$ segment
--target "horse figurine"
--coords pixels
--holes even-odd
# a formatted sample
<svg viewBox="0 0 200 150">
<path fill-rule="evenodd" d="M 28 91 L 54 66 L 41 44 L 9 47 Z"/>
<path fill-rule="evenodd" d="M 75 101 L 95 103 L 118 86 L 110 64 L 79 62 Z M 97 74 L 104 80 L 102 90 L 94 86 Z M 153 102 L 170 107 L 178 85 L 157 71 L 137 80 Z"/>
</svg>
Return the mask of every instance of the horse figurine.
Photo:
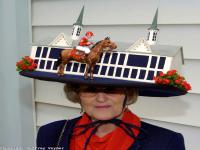
<svg viewBox="0 0 200 150">
<path fill-rule="evenodd" d="M 96 64 L 99 60 L 101 55 L 104 51 L 110 51 L 117 48 L 117 45 L 113 42 L 111 41 L 109 37 L 106 37 L 105 39 L 98 42 L 92 47 L 90 53 L 88 54 L 83 53 L 85 52 L 78 51 L 74 48 L 75 49 L 65 49 L 60 52 L 60 57 L 57 62 L 58 67 L 59 67 L 58 71 L 58 75 L 64 75 L 64 67 L 69 61 L 74 60 L 78 62 L 85 63 L 86 63 L 86 69 L 84 75 L 85 79 L 88 79 L 88 73 L 90 70 L 90 79 L 93 79 L 93 76 L 94 68 Z M 78 52 L 81 54 L 76 54 Z M 110 50 L 107 50 L 108 49 Z"/>
</svg>

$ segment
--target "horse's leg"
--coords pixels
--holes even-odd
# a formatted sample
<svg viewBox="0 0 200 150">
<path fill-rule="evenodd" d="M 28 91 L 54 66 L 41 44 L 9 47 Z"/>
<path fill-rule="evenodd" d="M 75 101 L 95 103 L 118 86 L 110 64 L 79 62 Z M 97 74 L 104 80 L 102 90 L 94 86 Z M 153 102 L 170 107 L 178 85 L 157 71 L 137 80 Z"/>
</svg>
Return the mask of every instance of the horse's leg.
<svg viewBox="0 0 200 150">
<path fill-rule="evenodd" d="M 58 67 L 59 67 L 58 70 L 58 75 L 63 75 L 64 65 L 62 62 Z"/>
<path fill-rule="evenodd" d="M 92 64 L 91 66 L 90 75 L 90 79 L 94 79 L 93 75 L 94 73 L 95 64 Z"/>
<path fill-rule="evenodd" d="M 88 64 L 86 64 L 86 68 L 84 76 L 86 80 L 87 78 L 88 80 L 88 74 L 90 67 L 90 65 Z"/>
<path fill-rule="evenodd" d="M 64 69 L 65 65 L 69 62 L 68 58 L 67 61 L 65 58 L 64 62 L 63 60 L 59 66 L 58 72 L 58 76 L 59 75 L 63 76 L 64 74 Z"/>
<path fill-rule="evenodd" d="M 65 66 L 70 60 L 71 59 L 69 55 L 70 50 L 63 50 L 62 52 L 61 50 L 59 61 L 60 59 L 60 62 L 58 71 L 58 75 L 64 75 L 64 68 Z"/>
<path fill-rule="evenodd" d="M 60 75 L 61 73 L 62 68 L 63 64 L 62 66 L 62 61 L 60 57 L 58 61 L 57 60 L 58 70 L 57 74 Z"/>
<path fill-rule="evenodd" d="M 64 67 L 65 65 L 62 61 L 60 65 L 59 64 L 58 75 L 64 75 Z"/>
</svg>

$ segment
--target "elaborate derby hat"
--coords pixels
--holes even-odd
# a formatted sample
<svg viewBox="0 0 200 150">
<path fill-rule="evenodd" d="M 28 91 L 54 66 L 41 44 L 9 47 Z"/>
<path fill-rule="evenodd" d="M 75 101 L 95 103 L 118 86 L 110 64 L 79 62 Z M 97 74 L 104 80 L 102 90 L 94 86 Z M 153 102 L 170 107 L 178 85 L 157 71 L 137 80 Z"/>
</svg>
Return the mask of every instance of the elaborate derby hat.
<svg viewBox="0 0 200 150">
<path fill-rule="evenodd" d="M 109 86 L 130 87 L 134 87 L 139 89 L 139 95 L 144 96 L 149 96 L 164 97 L 184 95 L 191 88 L 189 84 L 185 81 L 183 77 L 179 75 L 176 70 L 179 70 L 181 65 L 183 62 L 183 55 L 181 47 L 173 46 L 160 46 L 151 46 L 151 52 L 147 53 L 143 53 L 135 52 L 130 50 L 131 47 L 125 51 L 120 51 L 120 45 L 116 50 L 109 52 L 103 52 L 101 55 L 99 60 L 96 64 L 93 71 L 94 77 L 93 79 L 85 79 L 84 74 L 86 67 L 86 63 L 82 63 L 75 61 L 71 61 L 67 63 L 64 67 L 64 75 L 58 75 L 58 65 L 57 63 L 59 59 L 61 51 L 64 49 L 70 49 L 69 47 L 65 48 L 48 46 L 32 46 L 31 57 L 25 57 L 19 62 L 17 64 L 20 75 L 36 79 L 42 80 L 51 81 L 74 84 L 85 84 L 95 86 Z M 26 61 L 28 67 L 23 67 L 23 62 L 21 61 Z M 124 44 L 122 47 L 126 47 Z"/>
<path fill-rule="evenodd" d="M 132 45 L 130 44 L 117 43 L 117 47 L 114 51 L 108 52 L 103 52 L 96 54 L 93 57 L 92 51 L 88 54 L 83 54 L 84 52 L 73 50 L 73 44 L 79 37 L 83 26 L 82 21 L 83 19 L 84 7 L 83 7 L 77 20 L 74 24 L 71 39 L 67 40 L 66 36 L 62 33 L 48 46 L 32 46 L 30 58 L 25 56 L 21 61 L 17 62 L 17 70 L 20 71 L 20 75 L 36 79 L 50 81 L 75 84 L 85 84 L 95 86 L 112 86 L 133 87 L 139 89 L 139 95 L 144 96 L 154 96 L 163 97 L 184 95 L 192 87 L 185 81 L 184 77 L 180 76 L 177 72 L 180 72 L 180 68 L 184 61 L 182 47 L 178 46 L 166 46 L 156 45 L 157 35 L 159 30 L 157 27 L 157 23 L 158 9 L 156 12 L 151 26 L 148 30 L 148 36 L 147 41 L 143 38 L 141 38 Z M 92 67 L 87 68 L 87 64 L 93 60 L 93 58 L 97 58 Z M 83 75 L 86 73 L 93 74 L 91 80 L 90 78 L 86 79 L 87 75 Z M 107 38 L 108 42 L 103 44 L 108 46 L 111 41 Z M 108 47 L 112 49 L 116 47 Z M 88 42 L 87 39 L 83 42 Z M 97 41 L 96 47 L 99 43 Z M 83 60 L 81 61 L 76 61 L 74 60 Z M 74 58 L 72 60 L 68 58 Z"/>
</svg>

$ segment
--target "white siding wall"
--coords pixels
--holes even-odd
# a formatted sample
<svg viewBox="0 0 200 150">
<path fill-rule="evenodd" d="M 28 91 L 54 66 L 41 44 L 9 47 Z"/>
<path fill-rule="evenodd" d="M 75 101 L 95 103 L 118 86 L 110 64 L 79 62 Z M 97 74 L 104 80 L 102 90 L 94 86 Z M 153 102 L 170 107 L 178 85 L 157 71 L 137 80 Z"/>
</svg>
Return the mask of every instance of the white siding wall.
<svg viewBox="0 0 200 150">
<path fill-rule="evenodd" d="M 159 7 L 159 30 L 160 28 L 158 44 L 179 45 L 183 46 L 185 60 L 185 64 L 183 68 L 183 73 L 186 78 L 192 85 L 193 88 L 189 95 L 172 98 L 154 98 L 140 97 L 137 103 L 130 107 L 134 112 L 146 120 L 155 124 L 175 130 L 183 133 L 185 137 L 187 149 L 197 150 L 200 145 L 196 138 L 200 136 L 200 86 L 199 88 L 200 80 L 199 78 L 200 74 L 199 64 L 200 66 L 200 50 L 199 46 L 200 36 L 200 1 L 196 0 L 187 1 L 185 0 L 170 0 L 166 1 L 161 1 Z M 126 42 L 130 42 L 132 43 L 140 37 L 147 37 L 147 29 L 151 23 L 157 6 L 157 0 L 100 0 L 85 0 L 84 28 L 82 33 L 88 30 L 95 32 L 95 39 L 98 40 L 103 38 L 109 35 L 113 41 Z M 72 25 L 75 21 L 82 7 L 83 1 L 79 0 L 32 0 L 32 34 L 33 43 L 36 43 L 40 41 L 45 41 L 53 38 L 61 32 L 70 35 L 72 30 Z M 63 84 L 35 80 L 35 95 L 34 100 L 36 104 L 36 126 L 40 126 L 48 122 L 64 118 L 71 118 L 79 115 L 79 106 L 71 103 L 65 99 L 63 88 Z"/>
<path fill-rule="evenodd" d="M 34 146 L 34 128 L 35 130 L 34 122 L 31 91 L 32 84 L 30 79 L 25 79 L 19 76 L 18 72 L 16 72 L 16 68 L 15 63 L 24 55 L 28 55 L 31 47 L 30 40 L 31 35 L 30 28 L 29 20 L 30 0 L 0 0 L 0 53 L 1 51 L 0 60 L 0 149 L 26 149 L 30 147 Z"/>
</svg>

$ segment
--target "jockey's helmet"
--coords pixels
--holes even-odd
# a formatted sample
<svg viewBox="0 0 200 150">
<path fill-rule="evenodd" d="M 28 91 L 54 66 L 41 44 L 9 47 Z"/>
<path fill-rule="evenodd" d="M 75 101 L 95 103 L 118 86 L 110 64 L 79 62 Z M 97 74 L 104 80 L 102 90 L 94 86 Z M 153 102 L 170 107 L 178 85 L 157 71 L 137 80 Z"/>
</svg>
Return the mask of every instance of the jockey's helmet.
<svg viewBox="0 0 200 150">
<path fill-rule="evenodd" d="M 88 36 L 94 36 L 93 32 L 89 31 L 87 31 L 85 35 Z"/>
</svg>

